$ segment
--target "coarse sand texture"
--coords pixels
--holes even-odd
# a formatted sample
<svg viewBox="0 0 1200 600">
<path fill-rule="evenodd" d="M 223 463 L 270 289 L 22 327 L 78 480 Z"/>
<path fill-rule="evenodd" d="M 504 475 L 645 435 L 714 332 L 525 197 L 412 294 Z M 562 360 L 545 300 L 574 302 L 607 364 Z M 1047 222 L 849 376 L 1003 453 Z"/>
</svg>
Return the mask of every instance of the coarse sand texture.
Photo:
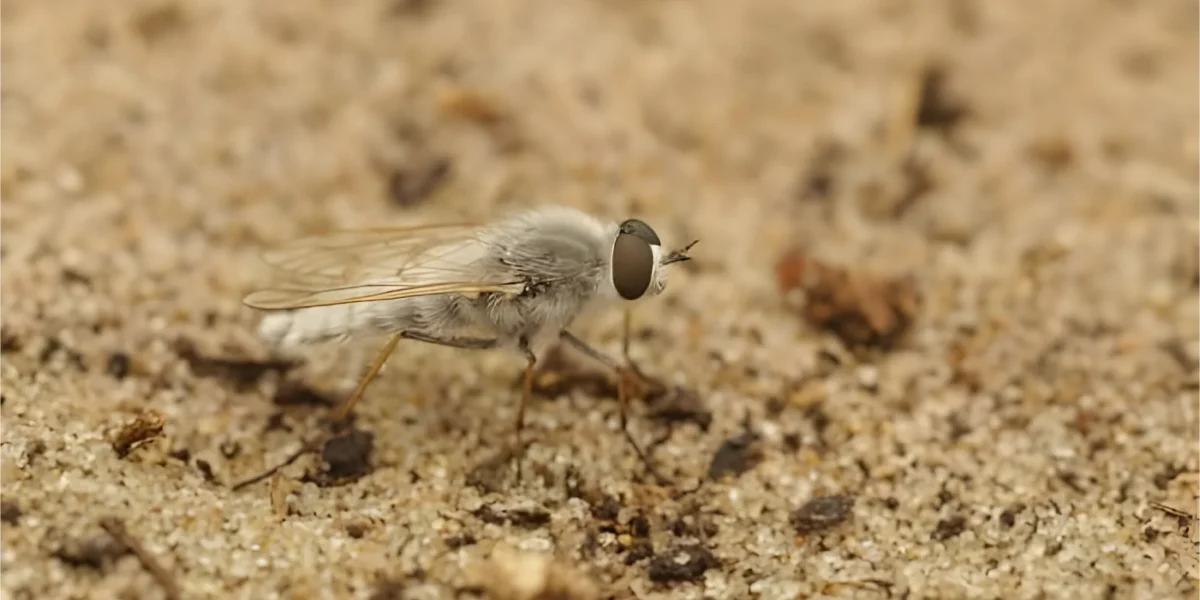
<svg viewBox="0 0 1200 600">
<path fill-rule="evenodd" d="M 382 0 L 255 2 L 241 0 L 7 0 L 2 9 L 0 117 L 0 343 L 0 597 L 6 599 L 762 599 L 1194 599 L 1200 580 L 1200 303 L 1200 39 L 1196 1 L 852 0 L 843 2 Z M 549 354 L 535 375 L 519 454 L 512 443 L 525 363 L 519 355 L 402 342 L 345 422 L 328 422 L 383 342 L 377 338 L 284 354 L 257 337 L 262 313 L 242 305 L 242 297 L 272 280 L 260 253 L 280 243 L 334 230 L 496 217 L 548 203 L 576 207 L 615 223 L 632 216 L 652 224 L 668 249 L 699 239 L 690 261 L 673 265 L 667 290 L 632 312 L 630 368 L 619 375 L 565 346 Z M 623 312 L 618 307 L 573 325 L 574 333 L 614 359 L 622 355 Z M 620 430 L 619 380 L 630 390 L 629 432 L 649 457 L 641 462 Z"/>
</svg>

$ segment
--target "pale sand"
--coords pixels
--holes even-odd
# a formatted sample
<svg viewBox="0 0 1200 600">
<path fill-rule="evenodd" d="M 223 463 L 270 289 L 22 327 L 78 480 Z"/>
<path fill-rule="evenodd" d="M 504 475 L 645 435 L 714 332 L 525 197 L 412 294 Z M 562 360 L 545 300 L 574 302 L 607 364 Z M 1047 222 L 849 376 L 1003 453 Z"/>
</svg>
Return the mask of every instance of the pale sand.
<svg viewBox="0 0 1200 600">
<path fill-rule="evenodd" d="M 1197 310 L 1197 6 L 1189 1 L 535 2 L 458 1 L 319 2 L 9 1 L 3 11 L 3 308 L 3 589 L 5 598 L 157 598 L 165 593 L 135 557 L 115 552 L 99 520 L 116 516 L 177 581 L 185 598 L 449 598 L 462 586 L 519 587 L 546 565 L 536 555 L 492 555 L 498 543 L 557 556 L 552 577 L 577 585 L 569 597 L 709 598 L 1189 598 L 1197 592 L 1197 524 L 1155 508 L 1154 502 L 1195 513 L 1198 483 Z M 276 371 L 238 386 L 233 372 L 188 360 L 184 340 L 205 357 L 268 359 L 240 297 L 260 281 L 259 248 L 310 231 L 506 211 L 546 201 L 581 206 L 615 219 L 636 212 L 673 244 L 699 237 L 694 268 L 676 272 L 666 296 L 639 309 L 635 354 L 647 371 L 696 390 L 713 417 L 708 431 L 684 422 L 653 454 L 675 487 L 654 486 L 623 441 L 612 396 L 578 391 L 530 405 L 524 484 L 493 472 L 489 494 L 465 481 L 511 438 L 520 358 L 404 345 L 357 409 L 358 425 L 374 434 L 373 471 L 340 488 L 300 482 L 312 459 L 306 457 L 275 480 L 234 492 L 228 486 L 285 457 L 326 411 L 318 405 L 275 405 Z M 855 358 L 832 336 L 807 325 L 775 284 L 775 261 L 793 247 L 853 271 L 913 276 L 923 301 L 911 335 L 897 350 Z M 913 134 L 906 104 L 922 63 L 944 63 L 952 99 L 970 112 L 946 134 L 931 126 Z M 763 459 L 746 473 L 694 489 L 724 441 L 740 434 L 748 415 Z M 365 363 L 314 356 L 310 368 L 287 376 L 321 394 L 337 394 Z M 163 435 L 119 458 L 111 437 L 145 409 L 162 414 Z M 608 314 L 580 333 L 616 354 L 620 314 Z M 792 514 L 812 497 L 853 494 L 850 519 L 837 523 L 837 500 L 802 518 Z M 635 402 L 632 432 L 646 445 L 667 427 Z M 389 199 L 389 176 L 399 167 L 398 188 L 411 208 Z M 796 527 L 829 526 L 798 538 Z M 451 166 L 435 186 L 439 159 Z M 909 147 L 918 167 L 902 167 Z"/>
</svg>

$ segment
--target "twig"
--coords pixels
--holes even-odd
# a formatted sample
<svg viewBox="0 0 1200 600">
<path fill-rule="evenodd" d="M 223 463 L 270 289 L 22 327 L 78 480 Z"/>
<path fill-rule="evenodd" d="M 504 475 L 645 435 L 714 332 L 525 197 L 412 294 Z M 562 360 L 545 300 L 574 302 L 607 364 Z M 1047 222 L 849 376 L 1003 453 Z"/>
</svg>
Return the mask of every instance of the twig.
<svg viewBox="0 0 1200 600">
<path fill-rule="evenodd" d="M 180 588 L 170 572 L 166 570 L 144 546 L 130 534 L 121 521 L 114 517 L 107 517 L 100 521 L 101 527 L 118 542 L 130 549 L 146 569 L 164 590 L 169 600 L 179 600 L 181 596 Z"/>
<path fill-rule="evenodd" d="M 240 489 L 264 480 L 272 476 L 279 471 L 293 463 L 302 456 L 313 451 L 320 446 L 326 441 L 328 436 L 323 434 L 314 440 L 306 443 L 299 449 L 282 462 L 264 472 L 233 485 L 231 490 L 236 491 Z"/>
<path fill-rule="evenodd" d="M 1180 519 L 1183 519 L 1195 521 L 1200 520 L 1200 517 L 1187 512 L 1152 500 L 1149 504 L 1154 508 Z"/>
</svg>

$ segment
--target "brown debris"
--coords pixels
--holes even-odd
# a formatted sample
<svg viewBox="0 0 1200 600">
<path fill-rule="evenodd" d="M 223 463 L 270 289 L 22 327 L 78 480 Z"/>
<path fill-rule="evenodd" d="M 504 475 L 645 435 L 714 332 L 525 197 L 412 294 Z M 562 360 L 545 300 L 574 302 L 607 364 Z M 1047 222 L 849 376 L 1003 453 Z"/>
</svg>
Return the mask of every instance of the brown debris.
<svg viewBox="0 0 1200 600">
<path fill-rule="evenodd" d="M 402 208 L 411 208 L 418 205 L 432 195 L 451 173 L 452 164 L 450 159 L 441 156 L 417 158 L 410 164 L 394 167 L 388 178 L 388 188 L 389 196 L 394 204 Z"/>
<path fill-rule="evenodd" d="M 445 539 L 444 542 L 449 549 L 453 550 L 474 545 L 479 542 L 476 537 L 468 532 L 463 534 L 455 535 Z"/>
<path fill-rule="evenodd" d="M 944 541 L 960 535 L 966 528 L 966 518 L 956 515 L 939 521 L 931 535 L 931 539 L 935 541 Z"/>
<path fill-rule="evenodd" d="M 598 502 L 590 504 L 590 512 L 594 518 L 604 521 L 610 521 L 615 522 L 618 518 L 622 505 L 618 499 L 610 495 L 604 495 L 602 500 Z"/>
<path fill-rule="evenodd" d="M 1157 510 L 1161 511 L 1175 518 L 1180 529 L 1185 529 L 1189 527 L 1192 522 L 1200 521 L 1200 517 L 1186 511 L 1157 502 L 1151 501 L 1150 506 Z"/>
<path fill-rule="evenodd" d="M 509 468 L 513 460 L 519 460 L 525 450 L 532 441 L 525 440 L 522 447 L 508 446 L 474 466 L 466 476 L 466 483 L 484 493 L 497 493 L 503 491 Z"/>
<path fill-rule="evenodd" d="M 50 554 L 70 567 L 82 568 L 88 568 L 103 572 L 107 571 L 117 559 L 131 552 L 129 547 L 109 535 L 99 535 L 83 540 L 71 540 L 64 543 Z"/>
<path fill-rule="evenodd" d="M 1195 372 L 1200 366 L 1200 360 L 1193 357 L 1194 350 L 1195 346 L 1178 337 L 1162 341 L 1158 346 L 1160 350 L 1169 356 L 1178 366 L 1184 374 L 1190 374 Z"/>
<path fill-rule="evenodd" d="M 62 269 L 61 274 L 62 281 L 67 284 L 71 284 L 78 285 L 90 288 L 93 284 L 92 278 L 86 274 L 71 268 L 67 267 Z"/>
<path fill-rule="evenodd" d="M 320 448 L 324 469 L 307 473 L 302 480 L 313 482 L 322 487 L 329 487 L 343 485 L 358 479 L 367 474 L 373 469 L 370 460 L 373 449 L 374 436 L 371 432 L 354 429 L 352 423 L 345 421 L 331 424 L 336 428 L 343 428 L 323 432 L 307 442 L 281 462 L 263 472 L 234 484 L 232 490 L 237 490 L 268 479 L 303 456 Z"/>
<path fill-rule="evenodd" d="M 106 370 L 107 374 L 120 381 L 129 375 L 131 368 L 131 360 L 128 354 L 124 352 L 114 352 L 109 358 L 107 363 Z"/>
<path fill-rule="evenodd" d="M 855 498 L 847 495 L 835 495 L 813 498 L 804 504 L 791 516 L 791 523 L 799 535 L 806 535 L 826 530 L 843 522 L 851 516 Z"/>
<path fill-rule="evenodd" d="M 699 544 L 680 544 L 658 554 L 649 566 L 648 576 L 651 581 L 661 583 L 697 582 L 702 580 L 705 572 L 721 566 L 721 562 L 716 558 L 710 550 Z"/>
<path fill-rule="evenodd" d="M 44 365 L 51 363 L 58 356 L 63 356 L 67 365 L 78 371 L 87 371 L 87 366 L 81 353 L 64 345 L 57 337 L 50 337 L 39 354 L 39 362 Z"/>
<path fill-rule="evenodd" d="M 710 516 L 697 512 L 676 519 L 671 525 L 671 533 L 677 537 L 681 537 L 712 538 L 720 532 L 720 527 Z"/>
<path fill-rule="evenodd" d="M 219 444 L 218 449 L 223 457 L 228 460 L 234 460 L 241 452 L 241 444 L 235 440 L 225 440 Z"/>
<path fill-rule="evenodd" d="M 936 130 L 944 135 L 949 135 L 970 113 L 964 101 L 952 92 L 948 83 L 948 71 L 945 66 L 937 64 L 929 64 L 922 71 L 918 81 L 916 109 L 914 117 L 915 123 L 918 127 Z"/>
<path fill-rule="evenodd" d="M 1048 135 L 1031 140 L 1026 149 L 1028 154 L 1050 172 L 1060 172 L 1069 167 L 1075 159 L 1075 152 L 1069 140 L 1061 135 Z"/>
<path fill-rule="evenodd" d="M 442 114 L 468 122 L 483 128 L 490 136 L 497 149 L 505 153 L 516 152 L 523 148 L 526 142 L 518 127 L 518 122 L 513 118 L 508 109 L 495 99 L 480 92 L 462 87 L 455 87 L 443 92 L 438 100 L 439 109 Z"/>
<path fill-rule="evenodd" d="M 935 181 L 927 166 L 910 155 L 901 166 L 902 186 L 898 195 L 891 204 L 888 216 L 893 219 L 900 219 L 912 209 L 918 202 L 922 198 L 935 189 Z"/>
<path fill-rule="evenodd" d="M 385 577 L 376 582 L 369 597 L 370 600 L 404 600 L 406 591 L 408 587 L 404 581 Z"/>
<path fill-rule="evenodd" d="M 371 472 L 372 468 L 370 459 L 373 450 L 374 434 L 363 430 L 352 430 L 326 441 L 322 450 L 321 457 L 326 466 L 326 470 L 314 474 L 310 473 L 306 478 L 323 487 L 337 486 L 352 482 Z"/>
<path fill-rule="evenodd" d="M 144 42 L 151 44 L 159 42 L 179 33 L 189 25 L 189 17 L 184 11 L 180 4 L 175 2 L 164 2 L 147 7 L 145 11 L 136 15 L 131 25 L 133 30 Z"/>
<path fill-rule="evenodd" d="M 628 526 L 628 533 L 624 535 L 618 535 L 618 540 L 627 550 L 624 561 L 626 565 L 632 565 L 644 559 L 655 557 L 655 552 L 651 538 L 651 531 L 650 522 L 644 514 L 639 514 L 630 519 Z"/>
<path fill-rule="evenodd" d="M 207 483 L 213 484 L 217 483 L 217 479 L 210 463 L 203 459 L 197 459 L 196 464 L 197 468 L 200 470 L 203 477 Z"/>
<path fill-rule="evenodd" d="M 393 0 L 390 5 L 388 14 L 394 17 L 424 17 L 438 4 L 438 0 Z"/>
<path fill-rule="evenodd" d="M 1180 475 L 1186 473 L 1188 469 L 1169 464 L 1163 467 L 1160 471 L 1153 476 L 1152 481 L 1155 487 L 1160 490 L 1167 490 L 1171 482 Z"/>
<path fill-rule="evenodd" d="M 349 521 L 344 524 L 344 528 L 350 537 L 356 539 L 362 539 L 371 528 L 371 523 L 363 519 L 355 519 Z"/>
<path fill-rule="evenodd" d="M 909 278 L 897 279 L 884 279 L 823 264 L 798 252 L 785 255 L 776 267 L 777 282 L 784 292 L 799 288 L 805 292 L 806 298 L 801 314 L 812 326 L 832 332 L 850 347 L 876 347 L 889 350 L 907 333 L 919 310 L 920 298 L 914 281 Z"/>
<path fill-rule="evenodd" d="M 492 505 L 486 505 L 470 513 L 485 523 L 501 525 L 511 525 L 525 529 L 537 529 L 548 525 L 551 520 L 551 514 L 540 508 L 512 508 L 496 507 Z"/>
<path fill-rule="evenodd" d="M 759 443 L 759 436 L 753 432 L 748 430 L 724 441 L 712 458 L 707 474 L 710 480 L 718 481 L 728 475 L 738 476 L 754 468 L 763 458 L 762 448 Z"/>
<path fill-rule="evenodd" d="M 0 501 L 0 521 L 5 524 L 14 526 L 18 525 L 23 512 L 17 503 L 9 500 Z"/>
<path fill-rule="evenodd" d="M 1012 507 L 1007 508 L 1002 512 L 999 518 L 1000 524 L 1006 528 L 1010 528 L 1015 525 L 1016 515 L 1024 510 L 1024 504 L 1018 504 Z"/>
<path fill-rule="evenodd" d="M 801 286 L 804 281 L 807 263 L 805 255 L 797 251 L 786 253 L 776 264 L 775 271 L 777 285 L 780 290 L 785 293 Z"/>
<path fill-rule="evenodd" d="M 14 332 L 8 326 L 0 327 L 0 352 L 15 352 L 21 350 L 24 345 L 20 336 Z"/>
<path fill-rule="evenodd" d="M 445 114 L 486 126 L 496 126 L 507 118 L 504 110 L 493 100 L 475 91 L 463 88 L 454 88 L 443 93 L 439 99 L 439 109 Z"/>
<path fill-rule="evenodd" d="M 158 412 L 153 410 L 146 410 L 141 413 L 132 421 L 120 429 L 113 438 L 112 445 L 119 458 L 125 458 L 136 446 L 161 435 L 166 419 Z"/>
<path fill-rule="evenodd" d="M 614 496 L 604 495 L 603 499 L 593 502 L 590 507 L 591 516 L 597 521 L 596 532 L 610 533 L 616 536 L 621 548 L 625 553 L 624 563 L 630 566 L 646 558 L 654 557 L 655 553 L 651 539 L 651 524 L 649 519 L 640 512 L 629 519 L 627 523 L 621 523 L 618 518 L 623 505 Z"/>
<path fill-rule="evenodd" d="M 818 149 L 810 165 L 797 187 L 796 198 L 802 202 L 814 202 L 828 200 L 834 194 L 836 181 L 835 172 L 836 168 L 845 157 L 846 152 L 839 144 L 826 142 L 822 144 Z"/>
</svg>

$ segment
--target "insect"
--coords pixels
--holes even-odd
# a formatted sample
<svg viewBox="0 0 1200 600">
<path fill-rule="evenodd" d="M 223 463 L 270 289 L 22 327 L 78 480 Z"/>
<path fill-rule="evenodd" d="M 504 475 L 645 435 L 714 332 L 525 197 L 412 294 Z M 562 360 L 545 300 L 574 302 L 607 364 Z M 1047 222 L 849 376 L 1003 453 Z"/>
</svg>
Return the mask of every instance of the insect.
<svg viewBox="0 0 1200 600">
<path fill-rule="evenodd" d="M 334 411 L 333 420 L 343 420 L 402 339 L 458 348 L 515 352 L 525 358 L 524 385 L 517 413 L 516 434 L 518 449 L 536 362 L 552 346 L 561 341 L 620 372 L 620 365 L 568 331 L 572 323 L 584 312 L 658 296 L 667 288 L 667 266 L 690 259 L 688 252 L 696 241 L 679 250 L 665 253 L 658 235 L 646 222 L 632 218 L 619 223 L 605 222 L 570 207 L 544 207 L 516 214 L 493 223 L 445 223 L 411 227 L 345 231 L 305 238 L 264 253 L 263 259 L 287 277 L 281 286 L 255 291 L 244 298 L 246 306 L 269 312 L 260 323 L 259 335 L 271 344 L 285 349 L 370 336 L 386 336 L 384 345 L 350 397 Z M 622 432 L 640 458 L 650 465 L 627 429 L 625 379 L 620 376 L 618 388 Z M 628 349 L 628 311 L 624 348 Z"/>
</svg>

